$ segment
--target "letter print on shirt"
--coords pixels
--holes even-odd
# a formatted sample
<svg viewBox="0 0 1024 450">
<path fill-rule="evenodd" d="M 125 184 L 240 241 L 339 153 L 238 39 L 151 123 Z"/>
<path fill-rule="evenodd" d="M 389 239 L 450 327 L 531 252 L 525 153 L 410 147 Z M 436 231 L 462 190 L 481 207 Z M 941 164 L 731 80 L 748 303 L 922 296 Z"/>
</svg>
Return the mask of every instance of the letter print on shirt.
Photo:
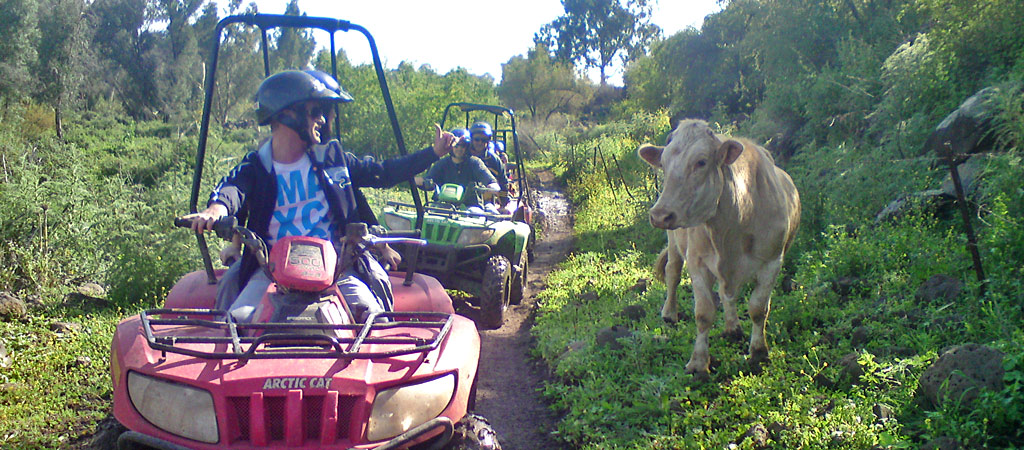
<svg viewBox="0 0 1024 450">
<path fill-rule="evenodd" d="M 301 159 L 293 163 L 287 164 L 274 161 L 274 170 L 277 182 L 277 199 L 269 228 L 270 245 L 286 236 L 310 236 L 330 240 L 333 223 L 324 191 L 320 185 L 317 177 L 312 170 L 312 164 L 305 154 Z"/>
</svg>

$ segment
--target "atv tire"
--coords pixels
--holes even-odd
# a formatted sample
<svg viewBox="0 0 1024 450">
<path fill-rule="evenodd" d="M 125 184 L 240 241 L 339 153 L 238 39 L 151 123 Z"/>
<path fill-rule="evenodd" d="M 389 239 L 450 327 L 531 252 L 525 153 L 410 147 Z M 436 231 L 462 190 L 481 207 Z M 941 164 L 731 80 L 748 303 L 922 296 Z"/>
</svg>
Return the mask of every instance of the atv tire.
<svg viewBox="0 0 1024 450">
<path fill-rule="evenodd" d="M 512 273 L 511 264 L 506 257 L 499 255 L 493 255 L 487 261 L 483 273 L 480 306 L 480 325 L 488 329 L 500 328 L 502 324 L 505 310 L 509 304 Z"/>
<path fill-rule="evenodd" d="M 497 438 L 497 434 L 486 419 L 481 416 L 469 413 L 454 425 L 454 430 L 452 438 L 444 448 L 448 450 L 500 450 L 501 448 Z"/>
<path fill-rule="evenodd" d="M 526 288 L 529 263 L 529 258 L 526 251 L 521 253 L 521 259 L 518 269 L 513 268 L 510 297 L 510 304 L 515 305 L 520 304 L 524 297 Z"/>
</svg>

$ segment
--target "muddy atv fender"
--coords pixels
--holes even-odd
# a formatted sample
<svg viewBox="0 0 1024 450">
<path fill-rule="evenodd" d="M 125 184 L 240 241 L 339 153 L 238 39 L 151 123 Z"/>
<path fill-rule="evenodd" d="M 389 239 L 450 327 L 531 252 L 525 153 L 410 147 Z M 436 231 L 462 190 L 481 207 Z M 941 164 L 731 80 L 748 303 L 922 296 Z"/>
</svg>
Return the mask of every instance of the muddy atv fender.
<svg viewBox="0 0 1024 450">
<path fill-rule="evenodd" d="M 519 263 L 513 268 L 510 297 L 510 304 L 515 305 L 520 304 L 524 297 L 527 281 L 529 262 L 528 252 L 522 250 Z"/>
</svg>

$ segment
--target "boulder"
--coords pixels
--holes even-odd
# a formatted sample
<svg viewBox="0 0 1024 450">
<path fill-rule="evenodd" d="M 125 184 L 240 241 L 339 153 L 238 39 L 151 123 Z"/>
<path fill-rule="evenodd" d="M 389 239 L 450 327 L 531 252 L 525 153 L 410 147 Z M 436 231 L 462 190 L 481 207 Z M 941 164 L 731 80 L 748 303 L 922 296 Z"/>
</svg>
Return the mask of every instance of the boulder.
<svg viewBox="0 0 1024 450">
<path fill-rule="evenodd" d="M 59 335 L 70 334 L 75 334 L 79 333 L 83 331 L 83 327 L 81 324 L 70 322 L 55 321 L 51 323 L 49 327 L 51 331 Z"/>
<path fill-rule="evenodd" d="M 994 137 L 992 131 L 994 114 L 997 106 L 995 101 L 1002 87 L 987 87 L 974 94 L 963 102 L 958 109 L 949 114 L 935 129 L 925 143 L 926 150 L 933 152 L 940 158 L 953 157 L 990 150 L 994 142 Z"/>
<path fill-rule="evenodd" d="M 10 357 L 4 341 L 0 340 L 0 370 L 8 367 L 11 365 L 12 361 L 11 357 Z"/>
<path fill-rule="evenodd" d="M 633 333 L 626 327 L 618 325 L 614 325 L 597 331 L 596 336 L 596 344 L 600 347 L 607 347 L 613 350 L 620 350 L 625 347 L 618 340 L 621 338 L 632 337 Z"/>
<path fill-rule="evenodd" d="M 937 361 L 924 372 L 919 383 L 919 392 L 929 404 L 936 407 L 947 401 L 958 403 L 962 407 L 971 407 L 981 390 L 1002 390 L 1004 370 L 1002 366 L 1003 353 L 999 351 L 983 345 L 969 343 L 953 347 L 943 353 Z"/>
<path fill-rule="evenodd" d="M 616 316 L 633 322 L 642 320 L 646 315 L 646 311 L 643 306 L 639 305 L 628 305 L 621 310 Z"/>
<path fill-rule="evenodd" d="M 0 319 L 7 320 L 16 320 L 24 317 L 27 313 L 27 308 L 24 302 L 9 292 L 0 292 Z"/>
<path fill-rule="evenodd" d="M 915 294 L 915 299 L 924 304 L 929 304 L 937 302 L 949 302 L 954 300 L 959 296 L 963 289 L 963 283 L 958 279 L 945 275 L 938 274 L 933 275 L 920 286 Z"/>
</svg>

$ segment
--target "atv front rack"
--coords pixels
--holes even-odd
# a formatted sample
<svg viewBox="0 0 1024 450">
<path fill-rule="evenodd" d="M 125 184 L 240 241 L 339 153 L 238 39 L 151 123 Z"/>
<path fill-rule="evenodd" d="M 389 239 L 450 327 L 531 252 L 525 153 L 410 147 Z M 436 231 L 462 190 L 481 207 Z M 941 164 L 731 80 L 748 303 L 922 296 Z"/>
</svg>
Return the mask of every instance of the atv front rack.
<svg viewBox="0 0 1024 450">
<path fill-rule="evenodd" d="M 437 348 L 449 333 L 453 320 L 451 314 L 439 312 L 388 312 L 371 314 L 365 324 L 311 324 L 277 323 L 241 324 L 223 309 L 147 309 L 140 314 L 143 330 L 149 346 L 155 350 L 207 359 L 236 359 L 315 358 L 362 359 L 383 358 L 431 351 Z M 408 333 L 402 336 L 381 333 L 396 328 L 410 328 L 430 330 L 430 338 L 415 337 Z M 203 344 L 228 348 L 229 351 L 208 351 L 195 349 Z M 362 347 L 368 344 L 395 348 L 382 351 L 363 351 Z M 339 332 L 351 331 L 352 337 L 336 337 Z M 174 333 L 174 327 L 179 327 L 187 333 Z M 386 318 L 388 322 L 377 322 Z"/>
<path fill-rule="evenodd" d="M 512 215 L 508 214 L 476 213 L 462 210 L 447 208 L 443 208 L 432 206 L 424 206 L 423 210 L 429 213 L 449 217 L 474 217 L 483 218 L 487 221 L 495 222 L 508 220 L 512 220 Z M 416 205 L 395 201 L 388 201 L 386 205 L 395 207 L 396 211 L 403 208 L 410 208 L 414 209 Z"/>
</svg>

